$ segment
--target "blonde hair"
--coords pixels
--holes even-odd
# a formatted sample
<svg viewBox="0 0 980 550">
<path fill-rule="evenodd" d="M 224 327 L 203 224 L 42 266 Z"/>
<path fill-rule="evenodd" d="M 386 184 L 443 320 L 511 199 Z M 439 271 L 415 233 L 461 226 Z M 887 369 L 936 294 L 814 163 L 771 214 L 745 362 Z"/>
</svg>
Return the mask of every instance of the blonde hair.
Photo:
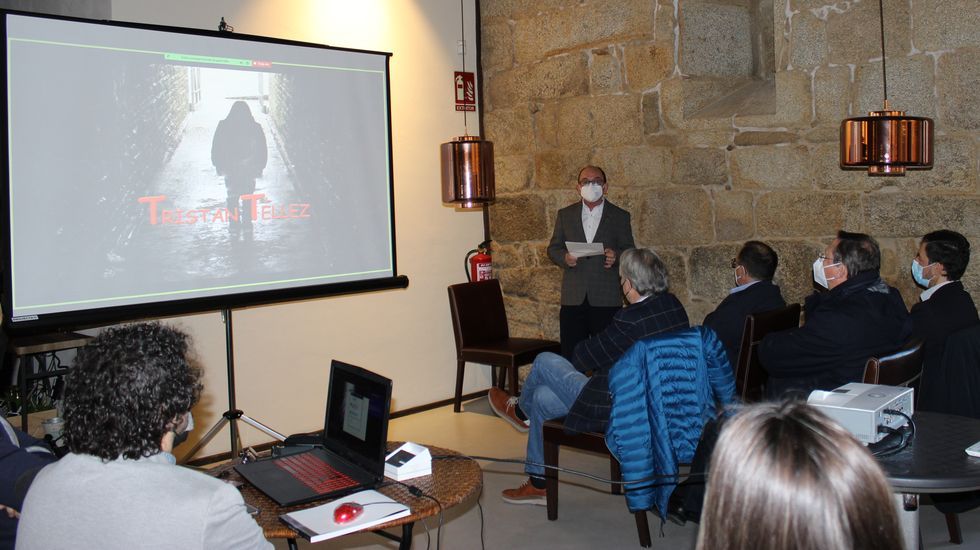
<svg viewBox="0 0 980 550">
<path fill-rule="evenodd" d="M 725 425 L 712 457 L 702 520 L 697 542 L 697 550 L 848 550 L 901 549 L 902 541 L 891 489 L 882 471 L 868 451 L 845 430 L 820 412 L 800 400 L 780 403 L 766 403 L 747 407 Z"/>
</svg>

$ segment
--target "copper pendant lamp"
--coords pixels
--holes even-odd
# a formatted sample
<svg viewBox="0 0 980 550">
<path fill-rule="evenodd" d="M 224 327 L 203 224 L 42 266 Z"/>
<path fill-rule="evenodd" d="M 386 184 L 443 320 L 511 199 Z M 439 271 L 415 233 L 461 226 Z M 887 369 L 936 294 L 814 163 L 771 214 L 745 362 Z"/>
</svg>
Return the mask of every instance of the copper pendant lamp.
<svg viewBox="0 0 980 550">
<path fill-rule="evenodd" d="M 879 0 L 879 17 L 881 37 L 884 110 L 868 112 L 868 116 L 849 118 L 842 121 L 840 128 L 840 168 L 846 170 L 867 170 L 868 176 L 904 176 L 907 170 L 928 170 L 933 168 L 934 125 L 932 118 L 907 116 L 904 111 L 892 110 L 888 101 L 882 0 Z"/>
<path fill-rule="evenodd" d="M 440 150 L 442 181 L 442 199 L 444 203 L 454 203 L 461 208 L 476 208 L 495 199 L 495 181 L 493 157 L 493 143 L 482 139 L 478 136 L 463 135 L 455 138 L 449 142 L 441 144 Z"/>
<path fill-rule="evenodd" d="M 442 190 L 442 201 L 464 209 L 477 208 L 495 200 L 495 184 L 493 143 L 478 136 L 470 136 L 466 131 L 466 113 L 464 109 L 464 135 L 440 145 L 440 155 Z M 463 17 L 463 0 L 460 0 L 463 70 L 465 73 L 465 21 Z"/>
</svg>

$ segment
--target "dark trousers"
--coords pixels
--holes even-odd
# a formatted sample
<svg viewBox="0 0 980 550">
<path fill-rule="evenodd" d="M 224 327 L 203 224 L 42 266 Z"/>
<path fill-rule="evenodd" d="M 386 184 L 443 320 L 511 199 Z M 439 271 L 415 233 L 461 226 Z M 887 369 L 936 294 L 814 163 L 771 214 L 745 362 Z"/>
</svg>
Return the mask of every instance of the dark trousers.
<svg viewBox="0 0 980 550">
<path fill-rule="evenodd" d="M 720 424 L 718 420 L 713 419 L 706 423 L 691 463 L 689 478 L 677 486 L 671 496 L 671 500 L 682 505 L 687 515 L 687 520 L 699 522 L 702 510 L 710 459 L 720 432 Z"/>
<path fill-rule="evenodd" d="M 562 305 L 560 311 L 560 339 L 562 355 L 571 362 L 572 360 L 574 349 L 578 343 L 604 330 L 610 323 L 613 317 L 621 308 L 617 306 L 607 307 L 590 305 L 587 297 L 581 305 L 573 306 Z"/>
</svg>

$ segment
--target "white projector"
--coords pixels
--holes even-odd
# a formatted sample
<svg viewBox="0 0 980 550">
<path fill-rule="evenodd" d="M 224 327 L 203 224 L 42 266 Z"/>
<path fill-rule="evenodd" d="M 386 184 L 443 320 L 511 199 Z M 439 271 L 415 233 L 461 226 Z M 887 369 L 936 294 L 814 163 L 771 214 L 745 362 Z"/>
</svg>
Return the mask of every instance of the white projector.
<svg viewBox="0 0 980 550">
<path fill-rule="evenodd" d="M 850 383 L 831 391 L 813 390 L 806 401 L 812 405 L 847 429 L 860 441 L 866 445 L 878 442 L 889 434 L 879 432 L 879 427 L 884 426 L 897 429 L 907 423 L 904 417 L 896 414 L 888 414 L 882 411 L 887 409 L 901 412 L 911 417 L 913 413 L 913 390 L 910 388 L 858 383 Z"/>
</svg>

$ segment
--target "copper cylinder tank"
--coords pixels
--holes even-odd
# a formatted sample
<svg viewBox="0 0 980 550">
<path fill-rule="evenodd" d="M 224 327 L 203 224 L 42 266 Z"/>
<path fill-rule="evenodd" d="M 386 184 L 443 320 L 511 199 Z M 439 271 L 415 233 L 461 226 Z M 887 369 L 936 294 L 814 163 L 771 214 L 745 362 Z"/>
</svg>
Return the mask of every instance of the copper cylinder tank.
<svg viewBox="0 0 980 550">
<path fill-rule="evenodd" d="M 495 180 L 493 158 L 493 143 L 482 139 L 478 136 L 461 136 L 440 145 L 442 183 L 442 199 L 444 203 L 453 203 L 460 208 L 474 208 L 493 201 L 495 197 Z"/>
</svg>

